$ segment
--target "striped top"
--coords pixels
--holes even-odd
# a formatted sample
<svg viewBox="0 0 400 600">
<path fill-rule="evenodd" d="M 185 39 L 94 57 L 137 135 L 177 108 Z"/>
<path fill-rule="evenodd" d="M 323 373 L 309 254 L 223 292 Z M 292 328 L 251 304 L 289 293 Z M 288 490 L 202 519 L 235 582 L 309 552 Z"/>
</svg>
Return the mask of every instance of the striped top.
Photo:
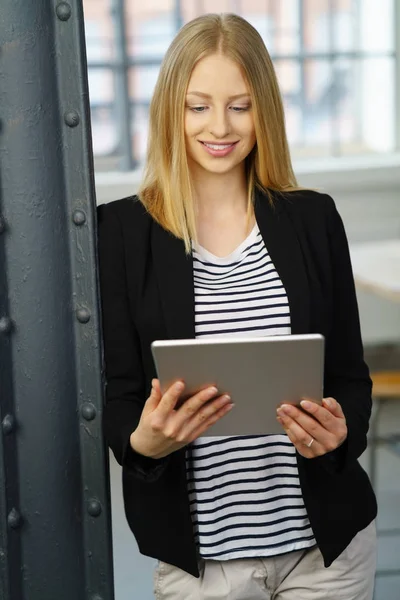
<svg viewBox="0 0 400 600">
<path fill-rule="evenodd" d="M 315 542 L 302 497 L 294 447 L 286 435 L 217 437 L 203 437 L 190 444 L 186 453 L 187 479 L 191 512 L 196 543 L 203 558 L 221 560 L 249 557 L 267 557 L 313 546 Z M 290 334 L 290 312 L 286 292 L 266 248 L 257 225 L 246 240 L 229 256 L 221 258 L 215 256 L 197 244 L 193 244 L 193 268 L 195 299 L 195 327 L 196 337 L 258 336 Z"/>
</svg>

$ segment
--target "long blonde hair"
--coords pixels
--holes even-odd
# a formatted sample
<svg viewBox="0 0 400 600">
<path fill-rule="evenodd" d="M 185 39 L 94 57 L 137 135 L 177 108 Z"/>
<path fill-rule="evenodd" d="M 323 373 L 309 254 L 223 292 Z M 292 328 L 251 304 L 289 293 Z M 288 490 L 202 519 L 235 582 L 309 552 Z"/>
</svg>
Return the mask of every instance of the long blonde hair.
<svg viewBox="0 0 400 600">
<path fill-rule="evenodd" d="M 236 62 L 241 68 L 249 86 L 252 103 L 256 136 L 256 145 L 246 160 L 246 169 L 248 181 L 248 209 L 251 209 L 256 186 L 267 193 L 269 189 L 284 192 L 299 189 L 292 167 L 286 134 L 282 100 L 272 61 L 261 37 L 254 27 L 241 17 L 233 14 L 207 14 L 190 21 L 178 33 L 171 44 L 162 63 L 150 108 L 150 120 L 147 158 L 143 180 L 138 193 L 139 198 L 151 216 L 167 230 L 184 241 L 186 250 L 190 253 L 191 239 L 197 240 L 194 201 L 185 145 L 184 124 L 185 98 L 189 81 L 194 67 L 199 60 L 214 53 L 220 53 Z"/>
</svg>

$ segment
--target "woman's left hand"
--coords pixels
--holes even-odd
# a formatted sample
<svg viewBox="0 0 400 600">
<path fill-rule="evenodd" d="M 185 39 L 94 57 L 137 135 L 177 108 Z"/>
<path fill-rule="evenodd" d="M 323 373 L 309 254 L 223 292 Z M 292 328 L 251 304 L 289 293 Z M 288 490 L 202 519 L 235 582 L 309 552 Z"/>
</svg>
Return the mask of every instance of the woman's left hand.
<svg viewBox="0 0 400 600">
<path fill-rule="evenodd" d="M 277 408 L 277 419 L 300 454 L 306 458 L 312 458 L 323 455 L 336 449 L 347 439 L 347 431 L 346 420 L 340 405 L 334 398 L 323 398 L 322 405 L 305 400 L 300 403 L 302 410 L 293 405 L 284 404 Z"/>
</svg>

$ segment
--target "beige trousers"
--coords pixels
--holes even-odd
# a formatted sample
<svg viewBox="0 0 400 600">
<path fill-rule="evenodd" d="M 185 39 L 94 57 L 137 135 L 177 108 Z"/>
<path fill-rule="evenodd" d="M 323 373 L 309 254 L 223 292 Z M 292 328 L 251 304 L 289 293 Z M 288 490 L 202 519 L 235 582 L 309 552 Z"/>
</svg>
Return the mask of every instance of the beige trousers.
<svg viewBox="0 0 400 600">
<path fill-rule="evenodd" d="M 350 544 L 328 569 L 324 567 L 322 556 L 318 548 L 297 551 L 270 558 L 239 559 L 224 561 L 200 560 L 200 579 L 196 578 L 174 566 L 161 562 L 156 567 L 154 581 L 155 600 L 372 600 L 376 562 L 376 531 L 374 521 L 367 528 L 357 534 Z"/>
</svg>

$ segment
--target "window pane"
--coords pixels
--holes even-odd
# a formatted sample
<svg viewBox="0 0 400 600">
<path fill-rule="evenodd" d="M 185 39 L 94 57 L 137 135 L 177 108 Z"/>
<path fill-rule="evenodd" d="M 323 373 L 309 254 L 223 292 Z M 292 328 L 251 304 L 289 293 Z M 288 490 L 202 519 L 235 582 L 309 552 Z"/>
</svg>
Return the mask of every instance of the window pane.
<svg viewBox="0 0 400 600">
<path fill-rule="evenodd" d="M 302 115 L 301 80 L 300 64 L 298 61 L 284 60 L 275 60 L 275 68 L 283 98 L 285 112 L 286 128 L 290 146 L 303 145 Z"/>
<path fill-rule="evenodd" d="M 370 151 L 377 152 L 386 152 L 395 150 L 395 59 L 381 58 L 370 58 L 359 61 L 360 69 L 358 93 L 358 105 L 356 109 L 360 110 L 362 138 L 366 148 Z"/>
<path fill-rule="evenodd" d="M 332 22 L 333 40 L 333 50 L 342 52 L 355 50 L 359 48 L 360 44 L 360 25 L 361 17 L 360 2 L 357 0 L 347 0 L 339 3 L 339 5 L 335 11 Z"/>
<path fill-rule="evenodd" d="M 294 155 L 307 157 L 325 155 L 362 154 L 395 151 L 395 138 L 393 124 L 395 120 L 394 60 L 386 58 L 372 58 L 360 60 L 340 58 L 334 61 L 326 60 L 307 60 L 304 65 L 303 83 L 299 97 L 302 119 L 302 136 L 299 142 L 297 121 L 295 136 L 291 130 L 293 120 L 287 119 L 288 135 Z"/>
<path fill-rule="evenodd" d="M 330 18 L 331 14 L 330 7 L 330 2 L 327 0 L 303 0 L 303 18 L 299 23 L 302 28 L 303 48 L 305 52 L 330 52 Z"/>
<path fill-rule="evenodd" d="M 143 162 L 146 152 L 148 128 L 148 115 L 150 102 L 158 75 L 159 70 L 159 66 L 138 66 L 131 69 L 129 73 L 129 89 L 132 106 L 132 112 L 131 116 L 134 135 L 133 144 L 133 151 L 134 157 L 138 162 Z"/>
<path fill-rule="evenodd" d="M 85 31 L 87 51 L 87 57 L 89 65 L 94 62 L 105 61 L 114 58 L 115 47 L 114 43 L 113 26 L 111 17 L 110 0 L 84 0 Z"/>
<path fill-rule="evenodd" d="M 103 157 L 116 154 L 118 150 L 118 122 L 116 116 L 114 85 L 114 77 L 111 69 L 95 68 L 89 68 L 88 73 L 91 111 L 91 118 L 93 145 L 94 156 Z M 102 161 L 109 165 L 108 161 Z"/>
<path fill-rule="evenodd" d="M 304 66 L 302 84 L 303 106 L 303 130 L 304 138 L 303 143 L 307 150 L 308 154 L 320 155 L 329 153 L 332 145 L 332 106 L 334 102 L 334 89 L 332 77 L 331 62 L 326 60 L 306 60 Z"/>
<path fill-rule="evenodd" d="M 140 9 L 141 4 L 134 2 L 126 2 L 126 9 L 127 48 L 129 56 L 136 57 L 157 58 L 160 63 L 176 32 L 176 25 L 173 11 L 168 6 L 168 1 L 157 10 L 152 11 Z"/>
<path fill-rule="evenodd" d="M 367 52 L 380 51 L 390 51 L 394 50 L 395 16 L 394 4 L 393 0 L 360 0 L 360 49 Z"/>
<path fill-rule="evenodd" d="M 297 54 L 300 50 L 300 0 L 282 0 L 278 3 L 273 3 L 273 18 L 274 40 L 274 46 L 273 53 L 277 55 L 282 54 Z"/>
<path fill-rule="evenodd" d="M 282 0 L 278 3 L 269 1 L 264 3 L 258 2 L 257 10 L 250 12 L 250 6 L 246 3 L 242 16 L 254 26 L 260 34 L 264 41 L 270 54 L 273 55 L 290 55 L 298 52 L 300 43 L 299 12 L 300 0 Z"/>
</svg>

